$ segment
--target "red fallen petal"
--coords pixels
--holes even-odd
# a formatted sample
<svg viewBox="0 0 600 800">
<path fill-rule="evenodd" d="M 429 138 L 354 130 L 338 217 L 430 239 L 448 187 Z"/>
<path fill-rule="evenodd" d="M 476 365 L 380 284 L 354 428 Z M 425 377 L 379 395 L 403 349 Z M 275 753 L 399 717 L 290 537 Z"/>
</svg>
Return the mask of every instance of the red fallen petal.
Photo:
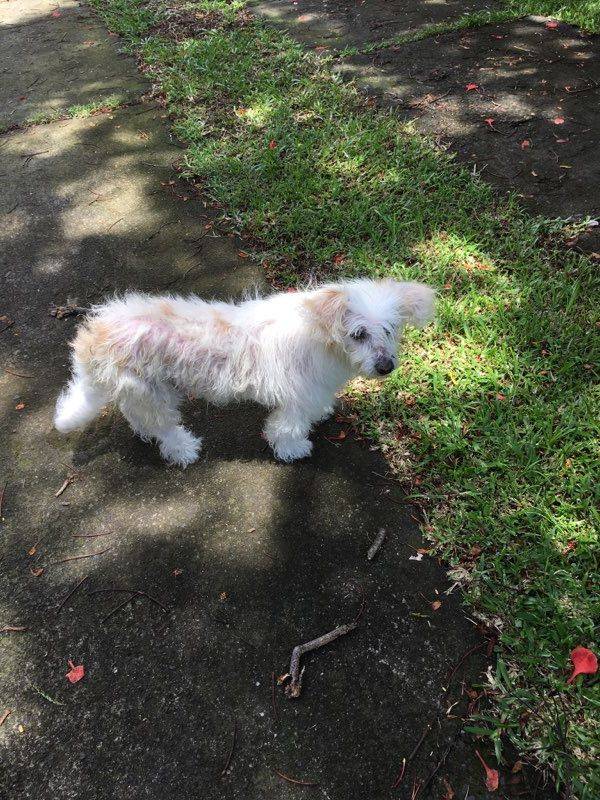
<svg viewBox="0 0 600 800">
<path fill-rule="evenodd" d="M 529 147 L 530 145 L 530 141 L 526 139 L 521 142 L 521 149 L 525 149 Z"/>
<path fill-rule="evenodd" d="M 486 787 L 488 791 L 494 791 L 498 789 L 499 781 L 499 775 L 498 771 L 489 767 L 484 760 L 480 754 L 477 750 L 474 751 L 481 762 L 485 770 L 486 774 Z"/>
<path fill-rule="evenodd" d="M 58 18 L 62 16 L 60 11 L 56 10 L 54 10 L 51 14 L 52 17 L 54 18 Z"/>
<path fill-rule="evenodd" d="M 269 149 L 275 149 L 276 147 L 277 146 L 275 141 L 273 140 L 271 140 L 268 145 Z"/>
<path fill-rule="evenodd" d="M 75 683 L 79 681 L 83 678 L 85 674 L 85 670 L 83 665 L 75 665 L 72 660 L 68 660 L 68 664 L 70 669 L 66 675 L 67 679 L 72 683 Z"/>
<path fill-rule="evenodd" d="M 545 27 L 550 30 L 558 28 L 558 22 L 553 20 L 550 20 L 545 23 Z"/>
<path fill-rule="evenodd" d="M 596 655 L 589 649 L 582 647 L 577 647 L 572 651 L 570 655 L 574 668 L 571 676 L 567 679 L 567 683 L 571 683 L 578 674 L 595 674 L 598 670 L 598 661 Z"/>
<path fill-rule="evenodd" d="M 477 90 L 479 87 L 480 86 L 476 83 L 468 83 L 465 88 L 467 92 L 468 91 Z"/>
<path fill-rule="evenodd" d="M 487 118 L 483 121 L 485 121 L 487 125 L 492 126 L 495 120 L 493 119 L 495 118 Z"/>
<path fill-rule="evenodd" d="M 553 123 L 557 125 L 561 125 L 565 122 L 564 118 L 560 117 L 557 117 L 553 119 Z"/>
</svg>

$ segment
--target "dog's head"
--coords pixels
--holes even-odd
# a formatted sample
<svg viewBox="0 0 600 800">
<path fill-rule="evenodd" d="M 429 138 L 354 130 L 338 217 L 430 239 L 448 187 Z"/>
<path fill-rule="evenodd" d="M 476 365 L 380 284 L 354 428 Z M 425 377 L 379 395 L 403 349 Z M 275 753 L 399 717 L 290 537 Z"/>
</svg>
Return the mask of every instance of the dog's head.
<svg viewBox="0 0 600 800">
<path fill-rule="evenodd" d="M 370 377 L 388 375 L 396 366 L 398 348 L 404 327 L 408 325 L 422 327 L 432 318 L 434 307 L 434 290 L 425 285 L 413 282 L 401 282 L 391 279 L 375 280 L 362 279 L 343 283 L 326 285 L 307 294 L 305 304 L 320 336 L 333 345 L 341 348 L 357 373 Z"/>
</svg>

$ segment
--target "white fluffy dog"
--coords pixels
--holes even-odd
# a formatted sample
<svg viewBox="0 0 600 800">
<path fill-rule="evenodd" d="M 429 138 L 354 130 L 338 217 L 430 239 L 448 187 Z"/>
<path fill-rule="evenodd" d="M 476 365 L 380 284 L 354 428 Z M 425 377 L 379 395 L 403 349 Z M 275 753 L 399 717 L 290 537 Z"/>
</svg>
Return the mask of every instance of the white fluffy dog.
<svg viewBox="0 0 600 800">
<path fill-rule="evenodd" d="M 394 369 L 402 330 L 407 324 L 422 326 L 433 316 L 434 291 L 421 283 L 361 279 L 307 290 L 244 300 L 238 304 L 207 302 L 199 298 L 130 294 L 94 307 L 73 341 L 73 376 L 58 400 L 54 421 L 57 429 L 65 433 L 82 427 L 98 416 L 106 402 L 116 403 L 134 431 L 145 441 L 156 440 L 165 460 L 185 467 L 197 459 L 202 441 L 181 425 L 179 406 L 185 394 L 217 404 L 243 400 L 253 400 L 271 409 L 263 432 L 278 459 L 288 462 L 308 456 L 313 446 L 307 437 L 313 425 L 331 414 L 336 394 L 350 379 L 360 374 L 370 377 L 386 375 Z"/>
</svg>

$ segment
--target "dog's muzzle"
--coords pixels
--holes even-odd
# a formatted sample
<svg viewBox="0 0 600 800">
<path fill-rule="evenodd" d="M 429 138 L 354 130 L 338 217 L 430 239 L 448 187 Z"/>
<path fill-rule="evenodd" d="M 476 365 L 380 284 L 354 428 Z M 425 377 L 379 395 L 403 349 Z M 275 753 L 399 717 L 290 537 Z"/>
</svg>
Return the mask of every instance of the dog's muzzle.
<svg viewBox="0 0 600 800">
<path fill-rule="evenodd" d="M 389 358 L 381 358 L 375 362 L 375 371 L 380 375 L 386 375 L 392 372 L 395 368 L 395 364 L 393 360 Z"/>
</svg>

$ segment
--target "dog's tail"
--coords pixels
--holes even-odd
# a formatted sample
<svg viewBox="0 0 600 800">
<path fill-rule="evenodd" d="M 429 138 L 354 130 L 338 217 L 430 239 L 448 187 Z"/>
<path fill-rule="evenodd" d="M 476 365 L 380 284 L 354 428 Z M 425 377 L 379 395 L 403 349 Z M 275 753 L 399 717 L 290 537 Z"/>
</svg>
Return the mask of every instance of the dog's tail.
<svg viewBox="0 0 600 800">
<path fill-rule="evenodd" d="M 58 398 L 54 418 L 54 427 L 62 433 L 66 433 L 83 428 L 100 414 L 101 410 L 108 400 L 107 392 L 95 383 L 87 376 L 76 369 L 72 378 Z"/>
</svg>

